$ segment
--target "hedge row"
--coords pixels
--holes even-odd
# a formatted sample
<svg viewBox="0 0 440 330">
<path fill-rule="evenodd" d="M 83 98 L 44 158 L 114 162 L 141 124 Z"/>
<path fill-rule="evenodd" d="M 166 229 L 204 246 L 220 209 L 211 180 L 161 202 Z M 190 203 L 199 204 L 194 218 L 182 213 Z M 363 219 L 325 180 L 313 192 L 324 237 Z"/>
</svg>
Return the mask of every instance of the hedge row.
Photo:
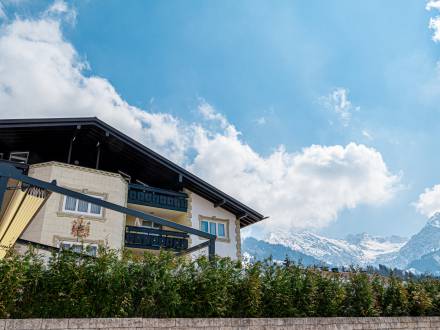
<svg viewBox="0 0 440 330">
<path fill-rule="evenodd" d="M 402 281 L 392 276 L 387 278 L 355 271 L 347 274 L 327 272 L 312 268 L 307 268 L 287 262 L 281 265 L 269 261 L 244 266 L 228 259 L 218 258 L 212 263 L 203 258 L 192 261 L 184 258 L 176 258 L 163 252 L 158 256 L 147 254 L 137 259 L 125 254 L 121 259 L 114 251 L 101 251 L 99 258 L 81 256 L 67 251 L 52 255 L 49 261 L 43 262 L 41 257 L 31 252 L 23 256 L 11 255 L 0 262 L 0 318 L 14 318 L 109 317 L 293 317 L 316 316 L 363 316 L 440 315 L 440 281 L 436 279 Z"/>
</svg>

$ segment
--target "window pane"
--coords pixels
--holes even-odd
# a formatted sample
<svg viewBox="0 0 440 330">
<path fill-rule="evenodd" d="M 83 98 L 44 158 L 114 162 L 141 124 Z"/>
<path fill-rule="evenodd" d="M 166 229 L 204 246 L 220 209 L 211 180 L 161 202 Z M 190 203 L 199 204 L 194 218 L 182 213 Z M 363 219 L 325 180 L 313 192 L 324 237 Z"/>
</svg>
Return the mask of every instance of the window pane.
<svg viewBox="0 0 440 330">
<path fill-rule="evenodd" d="M 208 222 L 206 221 L 201 221 L 201 230 L 208 233 L 209 231 Z"/>
<path fill-rule="evenodd" d="M 68 243 L 61 243 L 60 246 L 61 250 L 69 250 L 70 248 L 70 244 Z"/>
<path fill-rule="evenodd" d="M 152 226 L 152 222 L 147 220 L 143 220 L 142 226 L 145 227 L 151 228 Z"/>
<path fill-rule="evenodd" d="M 72 251 L 79 253 L 81 253 L 83 248 L 82 249 L 82 245 L 77 244 L 73 244 L 71 250 L 72 248 Z"/>
<path fill-rule="evenodd" d="M 225 225 L 223 223 L 219 223 L 218 226 L 218 236 L 221 237 L 225 237 Z"/>
<path fill-rule="evenodd" d="M 212 222 L 208 224 L 210 225 L 210 230 L 209 232 L 214 235 L 216 235 L 216 223 Z"/>
<path fill-rule="evenodd" d="M 88 246 L 87 249 L 87 254 L 91 256 L 96 256 L 97 254 L 97 247 L 95 246 Z"/>
<path fill-rule="evenodd" d="M 78 211 L 81 212 L 87 213 L 88 211 L 88 202 L 82 201 L 83 200 L 78 200 Z"/>
<path fill-rule="evenodd" d="M 65 205 L 65 210 L 74 211 L 76 210 L 76 205 L 77 201 L 76 199 L 69 196 L 66 196 Z"/>
<path fill-rule="evenodd" d="M 97 215 L 101 214 L 101 207 L 97 205 L 93 204 L 91 204 L 90 207 L 90 213 L 95 214 L 99 214 Z"/>
</svg>

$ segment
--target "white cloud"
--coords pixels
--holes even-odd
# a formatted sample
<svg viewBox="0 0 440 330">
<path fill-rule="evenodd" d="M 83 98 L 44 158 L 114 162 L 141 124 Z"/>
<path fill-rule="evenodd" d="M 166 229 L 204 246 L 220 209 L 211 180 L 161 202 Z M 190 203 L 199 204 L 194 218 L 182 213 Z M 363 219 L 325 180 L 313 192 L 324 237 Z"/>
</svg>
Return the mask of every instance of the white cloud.
<svg viewBox="0 0 440 330">
<path fill-rule="evenodd" d="M 428 217 L 430 217 L 436 213 L 436 212 L 440 212 L 440 184 L 434 186 L 430 188 L 426 188 L 424 192 L 420 194 L 418 200 L 414 205 L 419 213 Z"/>
<path fill-rule="evenodd" d="M 389 172 L 379 152 L 366 146 L 351 143 L 346 146 L 332 146 L 328 147 L 316 145 L 306 148 L 295 154 L 288 153 L 281 147 L 267 157 L 263 157 L 254 151 L 250 146 L 239 140 L 237 136 L 219 134 L 210 138 L 201 129 L 195 142 L 197 155 L 189 168 L 194 172 L 250 205 L 262 210 L 272 218 L 264 224 L 270 227 L 275 224 L 285 228 L 324 227 L 337 218 L 339 212 L 347 208 L 353 208 L 360 204 L 378 205 L 391 198 L 398 187 L 399 178 Z"/>
<path fill-rule="evenodd" d="M 74 24 L 76 21 L 76 11 L 67 5 L 67 3 L 63 0 L 57 0 L 45 11 L 44 15 L 48 17 L 62 17 L 64 21 L 69 23 L 70 24 Z"/>
<path fill-rule="evenodd" d="M 264 125 L 268 122 L 267 121 L 265 117 L 260 117 L 255 120 L 255 121 L 257 125 Z"/>
<path fill-rule="evenodd" d="M 320 99 L 323 105 L 328 109 L 337 115 L 340 121 L 343 126 L 348 126 L 352 116 L 353 111 L 359 111 L 360 107 L 354 107 L 348 98 L 349 91 L 344 88 L 336 88 L 328 95 Z"/>
<path fill-rule="evenodd" d="M 433 30 L 434 32 L 433 36 L 432 37 L 433 41 L 437 42 L 440 41 L 440 16 L 436 16 L 436 17 L 430 19 L 429 26 L 429 28 Z"/>
<path fill-rule="evenodd" d="M 82 70 L 87 67 L 87 63 L 81 61 L 72 45 L 64 40 L 60 28 L 60 22 L 56 19 L 45 16 L 36 20 L 25 20 L 17 19 L 10 24 L 1 27 L 0 46 L 0 117 L 16 117 L 97 116 L 157 150 L 176 161 L 183 163 L 187 140 L 182 138 L 184 128 L 180 121 L 168 114 L 160 113 L 149 113 L 132 106 L 125 102 L 106 79 L 94 76 L 84 77 Z"/>
<path fill-rule="evenodd" d="M 282 146 L 266 157 L 259 154 L 241 139 L 240 132 L 208 103 L 200 98 L 198 110 L 204 121 L 188 124 L 168 113 L 154 113 L 129 105 L 106 79 L 95 76 L 85 76 L 82 71 L 89 66 L 79 58 L 73 46 L 64 39 L 60 27 L 60 18 L 46 13 L 37 19 L 31 20 L 18 18 L 0 28 L 0 118 L 96 116 L 164 155 L 184 166 L 220 188 L 272 218 L 266 225 L 275 223 L 279 226 L 290 227 L 322 227 L 336 219 L 341 210 L 363 204 L 379 205 L 392 197 L 398 187 L 399 178 L 390 173 L 379 152 L 365 146 L 352 143 L 345 146 L 324 146 L 314 145 L 295 153 L 289 153 Z M 352 108 L 344 90 L 333 98 L 342 112 Z M 55 10 L 67 13 L 65 7 Z"/>
<path fill-rule="evenodd" d="M 435 16 L 437 17 L 430 18 L 429 24 L 429 28 L 433 30 L 434 32 L 433 36 L 432 37 L 433 41 L 437 42 L 440 41 L 440 16 Z M 440 10 L 440 1 L 438 0 L 432 0 L 427 2 L 426 7 L 425 7 L 428 11 L 432 9 L 436 10 Z"/>
<path fill-rule="evenodd" d="M 373 140 L 373 138 L 370 132 L 364 129 L 363 131 L 362 129 L 362 135 L 368 139 L 371 140 Z"/>
<path fill-rule="evenodd" d="M 438 0 L 430 0 L 432 1 L 428 1 L 425 8 L 426 8 L 426 10 L 436 9 L 440 10 L 440 1 Z"/>
</svg>

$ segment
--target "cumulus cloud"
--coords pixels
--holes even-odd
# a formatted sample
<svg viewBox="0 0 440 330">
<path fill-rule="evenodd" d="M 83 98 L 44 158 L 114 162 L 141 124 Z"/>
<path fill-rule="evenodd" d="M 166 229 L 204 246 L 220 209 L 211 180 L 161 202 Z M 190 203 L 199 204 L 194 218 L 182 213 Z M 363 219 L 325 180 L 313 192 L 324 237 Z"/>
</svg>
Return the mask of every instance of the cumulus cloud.
<svg viewBox="0 0 440 330">
<path fill-rule="evenodd" d="M 321 101 L 324 106 L 338 116 L 340 121 L 343 126 L 348 126 L 352 116 L 353 111 L 358 111 L 359 107 L 354 107 L 348 98 L 349 91 L 344 88 L 337 88 L 327 95 L 321 98 Z"/>
<path fill-rule="evenodd" d="M 64 21 L 70 24 L 74 24 L 76 21 L 76 17 L 77 13 L 76 12 L 73 8 L 69 7 L 65 1 L 61 0 L 57 0 L 45 11 L 44 15 L 48 17 L 62 18 Z"/>
<path fill-rule="evenodd" d="M 440 1 L 438 0 L 430 0 L 432 1 L 428 1 L 425 8 L 426 8 L 426 10 L 436 9 L 440 9 Z"/>
<path fill-rule="evenodd" d="M 425 189 L 423 193 L 419 195 L 419 197 L 417 201 L 414 205 L 419 213 L 428 217 L 430 217 L 436 213 L 440 211 L 440 185 L 434 185 L 433 187 Z"/>
<path fill-rule="evenodd" d="M 242 201 L 271 216 L 270 224 L 287 227 L 322 227 L 335 220 L 341 210 L 363 204 L 378 205 L 392 198 L 399 184 L 399 177 L 389 171 L 379 152 L 366 146 L 353 143 L 343 146 L 327 146 L 313 145 L 295 153 L 288 153 L 282 145 L 267 156 L 262 156 L 243 140 L 239 131 L 227 119 L 205 100 L 200 99 L 198 109 L 202 120 L 195 123 L 187 123 L 167 113 L 149 112 L 127 103 L 105 78 L 94 76 L 85 76 L 84 71 L 89 65 L 80 58 L 72 45 L 64 39 L 60 24 L 71 14 L 63 2 L 57 3 L 36 19 L 16 19 L 0 27 L 0 117 L 4 118 L 88 116 L 96 116 L 188 169 Z M 347 91 L 340 89 L 330 98 L 341 114 L 350 113 L 353 107 L 347 98 Z"/>
<path fill-rule="evenodd" d="M 186 135 L 180 131 L 185 129 L 177 118 L 165 113 L 149 113 L 130 105 L 120 97 L 111 84 L 104 78 L 84 75 L 83 70 L 89 65 L 80 59 L 72 45 L 63 39 L 59 20 L 51 16 L 45 16 L 37 20 L 17 19 L 1 28 L 0 45 L 0 116 L 5 117 L 39 117 L 96 116 L 106 121 L 176 161 L 183 163 L 187 140 L 181 137 Z"/>
<path fill-rule="evenodd" d="M 250 205 L 262 210 L 272 218 L 264 223 L 269 227 L 275 224 L 279 227 L 287 228 L 324 227 L 337 218 L 339 212 L 347 208 L 353 208 L 360 204 L 378 205 L 390 199 L 398 188 L 399 177 L 390 173 L 379 152 L 366 146 L 351 143 L 346 146 L 327 146 L 314 145 L 294 154 L 286 152 L 282 146 L 267 157 L 263 157 L 235 136 L 220 134 L 210 138 L 201 130 L 195 142 L 198 153 L 189 169 L 206 179 Z"/>
<path fill-rule="evenodd" d="M 429 24 L 429 28 L 433 30 L 433 32 L 434 32 L 432 37 L 433 41 L 437 42 L 440 41 L 440 16 L 438 16 L 430 18 Z M 430 0 L 432 1 L 428 1 L 425 8 L 428 10 L 434 9 L 435 10 L 440 10 L 440 1 L 438 0 Z"/>
</svg>

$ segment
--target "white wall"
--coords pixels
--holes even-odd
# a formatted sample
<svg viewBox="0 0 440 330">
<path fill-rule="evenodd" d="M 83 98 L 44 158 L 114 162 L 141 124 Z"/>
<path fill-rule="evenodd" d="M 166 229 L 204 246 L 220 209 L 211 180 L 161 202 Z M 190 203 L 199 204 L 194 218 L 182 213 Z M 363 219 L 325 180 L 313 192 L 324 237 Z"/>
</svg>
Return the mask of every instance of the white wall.
<svg viewBox="0 0 440 330">
<path fill-rule="evenodd" d="M 200 229 L 200 223 L 199 218 L 200 216 L 207 217 L 215 217 L 219 219 L 226 219 L 229 223 L 229 241 L 216 240 L 216 254 L 223 257 L 229 257 L 235 260 L 239 257 L 239 236 L 237 233 L 236 223 L 237 223 L 235 215 L 220 207 L 215 208 L 212 202 L 210 202 L 198 195 L 192 192 L 187 190 L 189 196 L 191 217 L 191 226 L 196 229 Z M 205 240 L 191 234 L 191 246 L 197 245 Z M 203 253 L 207 253 L 207 249 L 203 249 Z"/>
</svg>

